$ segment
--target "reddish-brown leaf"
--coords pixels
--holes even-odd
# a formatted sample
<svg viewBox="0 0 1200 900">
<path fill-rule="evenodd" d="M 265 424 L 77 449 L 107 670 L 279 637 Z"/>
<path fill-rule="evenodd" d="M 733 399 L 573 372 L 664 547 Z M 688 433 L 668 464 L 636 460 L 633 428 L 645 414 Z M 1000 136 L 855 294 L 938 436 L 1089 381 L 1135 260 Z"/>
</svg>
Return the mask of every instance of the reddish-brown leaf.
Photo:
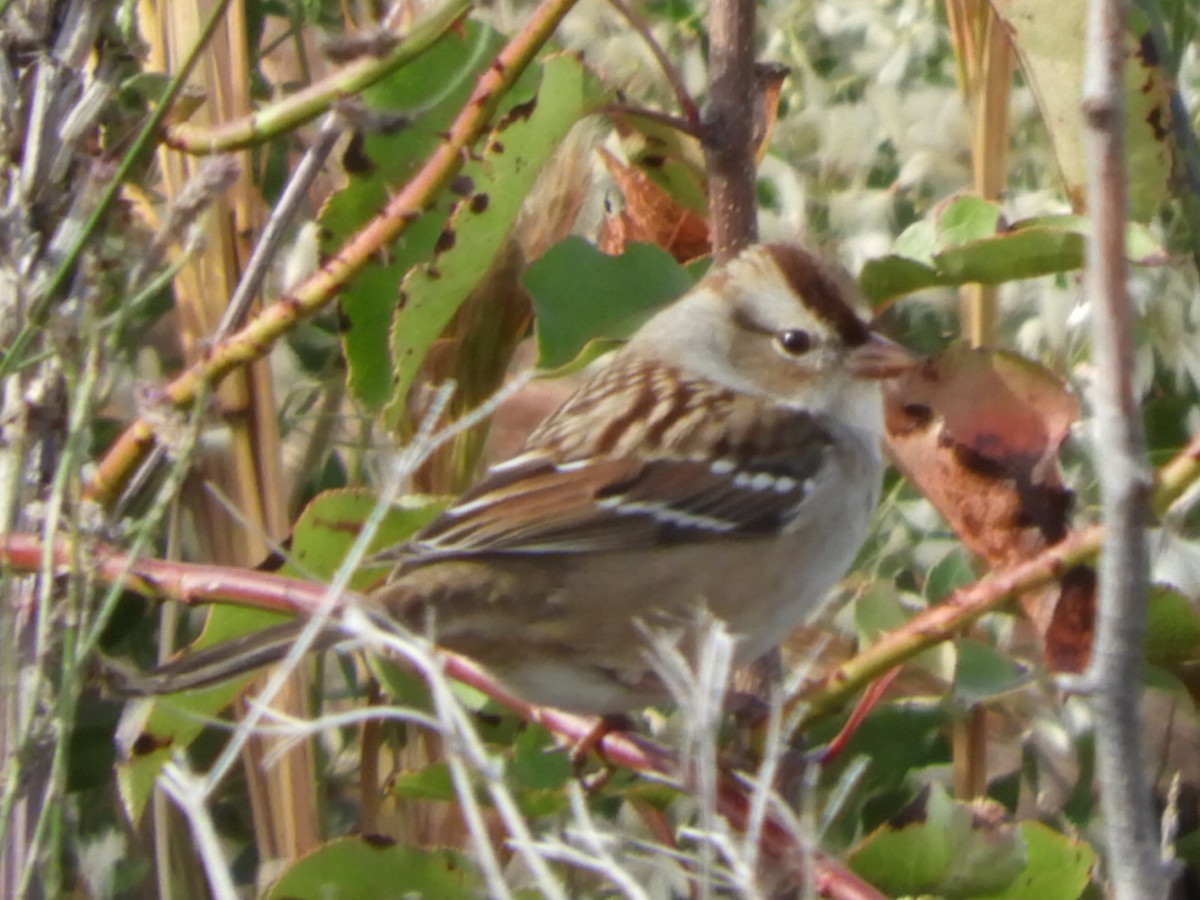
<svg viewBox="0 0 1200 900">
<path fill-rule="evenodd" d="M 899 467 L 935 506 L 970 550 L 994 567 L 1010 565 L 1030 557 L 1066 536 L 1071 495 L 1062 485 L 1057 457 L 1079 410 L 1076 401 L 1050 372 L 1013 354 L 956 347 L 889 384 L 886 394 L 887 443 Z M 1057 670 L 1074 670 L 1086 661 L 1091 636 L 1092 594 L 1087 577 L 1071 577 L 1057 589 L 1021 598 L 1046 643 L 1046 660 Z"/>
<path fill-rule="evenodd" d="M 602 226 L 598 244 L 604 252 L 615 254 L 622 252 L 627 242 L 634 241 L 652 243 L 667 250 L 682 264 L 709 254 L 710 248 L 708 224 L 701 216 L 680 204 L 639 169 L 624 164 L 602 149 L 601 156 L 625 199 L 624 210 L 607 217 Z"/>
</svg>

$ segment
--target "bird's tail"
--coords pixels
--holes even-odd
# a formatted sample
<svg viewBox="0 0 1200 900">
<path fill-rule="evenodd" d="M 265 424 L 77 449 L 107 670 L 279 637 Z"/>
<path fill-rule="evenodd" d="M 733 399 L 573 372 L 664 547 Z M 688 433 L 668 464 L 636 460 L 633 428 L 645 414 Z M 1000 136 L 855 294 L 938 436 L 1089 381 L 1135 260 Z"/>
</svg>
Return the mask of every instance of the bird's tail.
<svg viewBox="0 0 1200 900">
<path fill-rule="evenodd" d="M 184 654 L 147 672 L 133 670 L 113 660 L 106 661 L 106 680 L 113 693 L 122 696 L 159 695 L 211 686 L 282 660 L 288 653 L 308 622 L 298 619 L 267 627 L 258 631 Z M 331 623 L 318 631 L 309 652 L 325 651 L 348 639 L 346 632 L 335 624 Z"/>
</svg>

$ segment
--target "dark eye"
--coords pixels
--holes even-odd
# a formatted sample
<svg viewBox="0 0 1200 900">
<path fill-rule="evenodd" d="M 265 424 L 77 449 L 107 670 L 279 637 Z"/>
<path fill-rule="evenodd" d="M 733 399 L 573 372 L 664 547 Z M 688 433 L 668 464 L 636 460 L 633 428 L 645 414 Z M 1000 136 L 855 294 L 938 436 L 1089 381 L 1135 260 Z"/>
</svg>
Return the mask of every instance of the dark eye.
<svg viewBox="0 0 1200 900">
<path fill-rule="evenodd" d="M 778 345 L 787 353 L 794 356 L 800 356 L 812 349 L 813 343 L 812 337 L 807 331 L 800 329 L 790 329 L 780 332 L 777 336 Z"/>
</svg>

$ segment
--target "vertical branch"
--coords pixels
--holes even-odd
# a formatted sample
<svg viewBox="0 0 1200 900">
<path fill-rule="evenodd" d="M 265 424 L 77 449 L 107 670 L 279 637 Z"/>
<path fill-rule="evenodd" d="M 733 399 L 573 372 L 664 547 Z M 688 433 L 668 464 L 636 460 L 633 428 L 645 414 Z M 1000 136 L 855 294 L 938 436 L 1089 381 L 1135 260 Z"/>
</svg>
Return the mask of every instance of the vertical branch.
<svg viewBox="0 0 1200 900">
<path fill-rule="evenodd" d="M 714 257 L 718 263 L 733 257 L 741 249 L 757 239 L 754 148 L 755 118 L 758 102 L 755 89 L 754 61 L 755 0 L 713 0 L 710 16 L 710 97 L 704 120 L 704 141 L 709 183 L 709 206 Z"/>
<path fill-rule="evenodd" d="M 1128 197 L 1124 163 L 1123 67 L 1126 53 L 1128 0 L 1090 0 L 1088 14 L 1083 100 L 1087 172 L 1087 201 L 1093 236 L 1088 246 L 1086 287 L 1093 306 L 1094 395 L 1097 445 L 1106 449 L 1098 466 L 1106 540 L 1100 563 L 1097 634 L 1087 682 L 1096 719 L 1099 779 L 1112 895 L 1120 900 L 1161 898 L 1165 887 L 1159 856 L 1156 824 L 1142 746 L 1139 708 L 1148 570 L 1145 530 L 1151 485 L 1146 464 L 1140 413 L 1132 378 L 1134 370 L 1124 233 Z"/>
</svg>

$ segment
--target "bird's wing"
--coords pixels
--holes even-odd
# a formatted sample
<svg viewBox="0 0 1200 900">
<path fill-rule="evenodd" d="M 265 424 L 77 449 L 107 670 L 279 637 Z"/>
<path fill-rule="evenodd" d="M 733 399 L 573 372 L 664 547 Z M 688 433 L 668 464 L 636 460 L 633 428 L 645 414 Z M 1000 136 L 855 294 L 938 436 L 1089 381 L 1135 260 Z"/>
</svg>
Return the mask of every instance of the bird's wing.
<svg viewBox="0 0 1200 900">
<path fill-rule="evenodd" d="M 613 457 L 587 455 L 581 459 L 564 458 L 552 448 L 535 449 L 488 471 L 483 480 L 413 538 L 403 551 L 404 557 L 419 564 L 441 558 L 491 554 L 580 553 L 611 551 L 765 534 L 780 530 L 800 516 L 827 469 L 834 440 L 814 417 L 796 411 L 748 432 L 727 434 L 715 459 L 643 445 L 631 453 Z"/>
</svg>

